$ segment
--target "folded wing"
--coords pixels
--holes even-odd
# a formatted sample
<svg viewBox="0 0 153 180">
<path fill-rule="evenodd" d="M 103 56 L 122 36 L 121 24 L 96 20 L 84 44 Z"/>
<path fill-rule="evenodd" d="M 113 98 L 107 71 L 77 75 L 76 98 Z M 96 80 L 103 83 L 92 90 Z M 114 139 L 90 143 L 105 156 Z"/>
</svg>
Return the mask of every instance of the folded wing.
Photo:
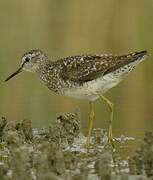
<svg viewBox="0 0 153 180">
<path fill-rule="evenodd" d="M 62 75 L 63 79 L 65 79 L 76 82 L 81 83 L 93 80 L 105 75 L 106 74 L 110 73 L 115 70 L 125 65 L 140 59 L 148 53 L 145 51 L 141 51 L 143 52 L 138 52 L 127 54 L 128 55 L 115 56 L 104 54 L 106 55 L 90 55 L 74 56 L 66 58 L 59 60 L 61 63 L 61 60 L 63 64 L 63 68 Z"/>
</svg>

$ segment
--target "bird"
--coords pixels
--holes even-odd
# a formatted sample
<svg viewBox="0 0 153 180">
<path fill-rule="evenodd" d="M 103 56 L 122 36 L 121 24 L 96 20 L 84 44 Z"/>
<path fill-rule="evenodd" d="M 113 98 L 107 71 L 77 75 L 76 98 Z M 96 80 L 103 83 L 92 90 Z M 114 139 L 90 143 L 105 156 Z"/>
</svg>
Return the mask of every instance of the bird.
<svg viewBox="0 0 153 180">
<path fill-rule="evenodd" d="M 24 71 L 36 73 L 38 77 L 41 81 L 46 86 L 52 91 L 60 95 L 62 95 L 80 99 L 85 99 L 89 101 L 90 108 L 89 117 L 89 123 L 87 139 L 87 146 L 89 146 L 91 134 L 95 117 L 95 114 L 93 104 L 95 100 L 100 99 L 104 101 L 108 106 L 110 110 L 110 115 L 108 133 L 108 142 L 113 145 L 112 123 L 113 121 L 114 105 L 109 99 L 104 96 L 105 93 L 112 88 L 120 83 L 134 68 L 148 56 L 147 50 L 120 55 L 104 54 L 97 55 L 99 54 L 94 55 L 90 54 L 71 56 L 65 58 L 61 58 L 57 60 L 50 60 L 48 56 L 40 49 L 32 49 L 24 54 L 21 59 L 21 63 L 19 67 L 15 72 L 5 79 L 5 82 L 9 80 L 16 75 Z"/>
</svg>

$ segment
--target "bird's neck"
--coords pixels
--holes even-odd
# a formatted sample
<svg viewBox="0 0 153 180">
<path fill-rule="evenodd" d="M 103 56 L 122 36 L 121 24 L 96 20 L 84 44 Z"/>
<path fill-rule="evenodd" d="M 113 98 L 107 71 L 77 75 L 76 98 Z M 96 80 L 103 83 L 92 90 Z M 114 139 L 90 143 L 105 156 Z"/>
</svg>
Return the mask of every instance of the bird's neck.
<svg viewBox="0 0 153 180">
<path fill-rule="evenodd" d="M 36 73 L 40 74 L 47 69 L 47 67 L 51 65 L 52 63 L 53 62 L 48 59 L 46 58 L 40 61 L 38 66 L 36 70 Z"/>
</svg>

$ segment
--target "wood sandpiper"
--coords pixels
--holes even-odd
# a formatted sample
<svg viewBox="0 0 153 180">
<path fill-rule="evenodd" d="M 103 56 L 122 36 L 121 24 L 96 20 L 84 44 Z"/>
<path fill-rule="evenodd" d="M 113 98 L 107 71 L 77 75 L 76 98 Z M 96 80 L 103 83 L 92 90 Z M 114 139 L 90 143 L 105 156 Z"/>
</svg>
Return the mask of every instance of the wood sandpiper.
<svg viewBox="0 0 153 180">
<path fill-rule="evenodd" d="M 21 64 L 18 70 L 8 77 L 5 81 L 7 81 L 16 75 L 24 70 L 27 71 L 36 73 L 42 82 L 51 90 L 59 94 L 76 98 L 84 99 L 88 100 L 90 105 L 89 124 L 88 134 L 87 141 L 87 145 L 89 145 L 92 128 L 95 115 L 93 107 L 93 103 L 96 99 L 100 98 L 107 103 L 110 110 L 110 116 L 108 134 L 108 140 L 112 145 L 112 132 L 113 110 L 113 103 L 105 97 L 103 95 L 105 92 L 115 86 L 121 81 L 134 69 L 136 65 L 143 61 L 147 55 L 147 51 L 136 52 L 123 55 L 114 55 L 109 54 L 93 55 L 86 55 L 72 56 L 60 59 L 56 61 L 50 61 L 45 53 L 38 49 L 33 49 L 23 55 L 22 59 Z"/>
</svg>

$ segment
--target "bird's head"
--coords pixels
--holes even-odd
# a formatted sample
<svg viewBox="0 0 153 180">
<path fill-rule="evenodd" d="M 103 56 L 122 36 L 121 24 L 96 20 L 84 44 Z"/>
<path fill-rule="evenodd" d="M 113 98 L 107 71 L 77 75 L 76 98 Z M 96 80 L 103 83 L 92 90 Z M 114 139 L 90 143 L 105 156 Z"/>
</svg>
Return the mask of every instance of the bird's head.
<svg viewBox="0 0 153 180">
<path fill-rule="evenodd" d="M 21 64 L 17 71 L 16 71 L 8 77 L 5 81 L 7 81 L 24 70 L 25 71 L 34 72 L 38 71 L 40 67 L 44 62 L 45 61 L 47 60 L 47 56 L 40 50 L 38 49 L 34 49 L 30 51 L 25 53 L 22 57 L 21 60 Z"/>
</svg>

